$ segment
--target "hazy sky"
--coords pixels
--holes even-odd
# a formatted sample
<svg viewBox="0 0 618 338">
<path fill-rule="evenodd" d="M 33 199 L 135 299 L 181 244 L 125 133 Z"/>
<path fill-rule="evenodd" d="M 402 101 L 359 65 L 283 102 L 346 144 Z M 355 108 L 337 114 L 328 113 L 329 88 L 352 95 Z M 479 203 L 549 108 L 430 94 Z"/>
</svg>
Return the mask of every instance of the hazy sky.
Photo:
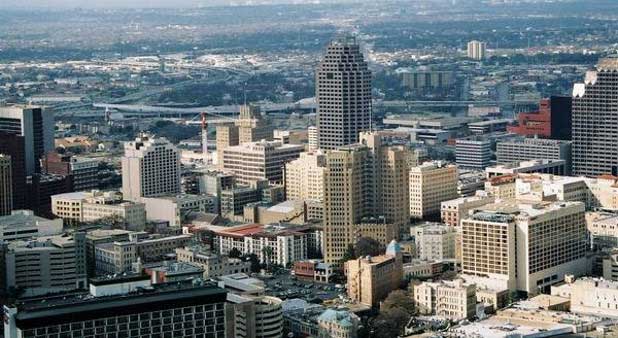
<svg viewBox="0 0 618 338">
<path fill-rule="evenodd" d="M 210 6 L 232 4 L 263 3 L 290 3 L 329 2 L 334 2 L 338 0 L 0 0 L 0 7 L 11 8 L 29 8 L 33 7 L 48 8 L 73 8 L 77 7 L 90 8 L 102 8 L 111 7 L 136 8 L 159 7 L 185 7 Z"/>
</svg>

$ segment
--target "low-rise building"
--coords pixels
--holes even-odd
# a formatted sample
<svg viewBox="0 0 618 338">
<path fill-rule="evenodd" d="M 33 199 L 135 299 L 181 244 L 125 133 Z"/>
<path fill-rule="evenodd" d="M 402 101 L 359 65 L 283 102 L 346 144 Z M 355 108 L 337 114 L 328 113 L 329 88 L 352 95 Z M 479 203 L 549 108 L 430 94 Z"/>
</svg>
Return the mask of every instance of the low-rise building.
<svg viewBox="0 0 618 338">
<path fill-rule="evenodd" d="M 451 200 L 445 201 L 441 203 L 441 221 L 444 223 L 454 227 L 456 226 L 460 226 L 460 220 L 466 216 L 471 209 L 495 202 L 494 198 L 485 194 L 468 197 L 463 197 Z"/>
<path fill-rule="evenodd" d="M 578 314 L 595 315 L 607 318 L 618 318 L 618 282 L 594 278 L 580 278 L 576 279 L 572 276 L 567 276 L 563 284 L 552 286 L 551 291 L 551 295 L 557 296 L 570 299 L 570 311 Z"/>
<path fill-rule="evenodd" d="M 416 257 L 425 260 L 434 260 L 438 261 L 452 259 L 456 259 L 456 252 L 457 232 L 455 228 L 445 224 L 435 223 L 426 223 L 411 227 L 411 233 L 415 240 L 417 253 Z"/>
<path fill-rule="evenodd" d="M 34 240 L 24 241 L 14 241 L 5 247 L 4 256 L 6 284 L 6 288 L 16 288 L 24 290 L 25 296 L 34 296 L 52 293 L 87 288 L 87 279 L 86 260 L 85 233 L 76 232 L 71 235 L 61 235 L 45 237 L 39 237 Z"/>
<path fill-rule="evenodd" d="M 557 175 L 565 175 L 567 172 L 565 160 L 554 160 L 543 159 L 539 160 L 533 160 L 516 162 L 485 168 L 488 178 L 510 174 L 529 173 L 539 173 Z"/>
<path fill-rule="evenodd" d="M 175 251 L 177 261 L 189 263 L 200 266 L 203 270 L 203 274 L 204 278 L 209 278 L 240 273 L 250 273 L 250 263 L 237 258 L 230 258 L 227 256 L 219 255 L 208 252 L 205 248 L 197 246 L 186 246 L 183 248 L 177 248 Z"/>
<path fill-rule="evenodd" d="M 347 311 L 328 309 L 321 314 L 317 319 L 319 330 L 318 338 L 327 338 L 331 337 L 336 338 L 352 338 L 357 337 L 357 332 L 360 321 L 357 316 Z"/>
<path fill-rule="evenodd" d="M 68 224 L 78 224 L 84 222 L 93 222 L 104 219 L 114 219 L 121 223 L 126 229 L 139 230 L 144 228 L 146 221 L 146 216 L 145 205 L 142 203 L 123 200 L 121 194 L 113 191 L 109 192 L 104 192 L 93 190 L 91 191 L 75 192 L 55 195 L 51 197 L 53 214 L 63 219 Z"/>
<path fill-rule="evenodd" d="M 295 277 L 302 279 L 309 280 L 320 283 L 326 283 L 330 282 L 330 278 L 334 275 L 335 269 L 331 264 L 325 263 L 320 260 L 309 260 L 305 261 L 295 261 L 293 270 Z"/>
<path fill-rule="evenodd" d="M 354 301 L 369 306 L 376 306 L 381 300 L 385 299 L 390 292 L 398 288 L 403 279 L 403 266 L 401 250 L 397 242 L 393 240 L 387 248 L 385 255 L 373 257 L 369 256 L 348 261 L 344 264 L 347 276 L 347 288 L 348 296 Z"/>
<path fill-rule="evenodd" d="M 180 282 L 186 280 L 203 278 L 204 272 L 203 268 L 195 264 L 184 262 L 179 262 L 163 261 L 163 262 L 148 264 L 143 267 L 145 273 L 151 277 L 151 284 Z"/>
<path fill-rule="evenodd" d="M 9 242 L 17 240 L 25 240 L 40 236 L 48 236 L 57 235 L 61 233 L 63 229 L 63 223 L 61 219 L 56 219 L 52 220 L 36 216 L 29 210 L 15 210 L 9 215 L 0 217 L 0 242 Z"/>
<path fill-rule="evenodd" d="M 456 281 L 426 282 L 413 286 L 414 299 L 416 307 L 421 314 L 430 315 L 435 315 L 449 319 L 454 320 L 473 319 L 476 315 L 476 284 L 464 284 L 463 280 L 454 280 Z"/>
<path fill-rule="evenodd" d="M 271 337 L 282 337 L 283 331 L 283 324 L 282 303 L 281 299 L 275 297 L 263 296 L 241 295 L 232 293 L 228 293 L 226 310 L 227 338 L 244 337 L 266 338 Z"/>
<path fill-rule="evenodd" d="M 201 195 L 179 194 L 181 195 L 143 198 L 141 200 L 145 205 L 146 214 L 148 220 L 157 221 L 167 221 L 170 227 L 181 226 L 187 215 L 192 212 L 198 212 L 217 213 L 218 199 L 216 196 L 208 195 Z"/>
</svg>

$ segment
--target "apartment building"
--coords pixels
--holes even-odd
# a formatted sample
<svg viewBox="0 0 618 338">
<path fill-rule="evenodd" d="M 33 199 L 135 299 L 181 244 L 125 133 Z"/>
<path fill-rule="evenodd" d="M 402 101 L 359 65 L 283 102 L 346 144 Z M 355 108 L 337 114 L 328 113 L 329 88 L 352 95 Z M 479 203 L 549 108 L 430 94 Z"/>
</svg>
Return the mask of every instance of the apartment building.
<svg viewBox="0 0 618 338">
<path fill-rule="evenodd" d="M 432 315 L 456 321 L 467 319 L 473 319 L 476 315 L 476 284 L 464 284 L 463 280 L 459 279 L 454 281 L 424 282 L 413 286 L 414 301 L 419 313 L 426 315 Z"/>
</svg>

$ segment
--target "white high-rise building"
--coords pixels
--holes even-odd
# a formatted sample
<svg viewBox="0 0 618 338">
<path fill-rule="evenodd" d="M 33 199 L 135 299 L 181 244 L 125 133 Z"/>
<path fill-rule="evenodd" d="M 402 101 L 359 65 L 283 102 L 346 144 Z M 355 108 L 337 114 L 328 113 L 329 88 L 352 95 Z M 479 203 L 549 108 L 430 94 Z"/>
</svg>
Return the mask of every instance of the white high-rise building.
<svg viewBox="0 0 618 338">
<path fill-rule="evenodd" d="M 142 197 L 154 197 L 164 195 L 177 194 L 181 191 L 180 168 L 180 155 L 176 147 L 164 138 L 155 138 L 151 136 L 142 136 L 133 141 L 125 143 L 125 155 L 121 158 L 122 165 L 123 197 L 127 200 L 138 200 Z"/>
<path fill-rule="evenodd" d="M 484 59 L 486 55 L 486 43 L 484 42 L 473 40 L 474 41 L 470 41 L 467 45 L 467 54 L 468 58 L 479 61 Z"/>
<path fill-rule="evenodd" d="M 318 142 L 318 130 L 316 126 L 311 126 L 309 127 L 308 128 L 308 150 L 311 152 L 315 151 L 319 149 Z"/>
</svg>

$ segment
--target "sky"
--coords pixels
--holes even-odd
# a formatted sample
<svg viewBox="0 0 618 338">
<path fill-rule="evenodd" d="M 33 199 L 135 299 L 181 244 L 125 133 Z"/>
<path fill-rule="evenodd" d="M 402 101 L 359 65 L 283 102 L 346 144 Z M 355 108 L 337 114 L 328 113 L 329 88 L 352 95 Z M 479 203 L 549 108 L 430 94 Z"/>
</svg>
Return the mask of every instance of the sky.
<svg viewBox="0 0 618 338">
<path fill-rule="evenodd" d="M 0 7 L 9 8 L 106 8 L 114 8 L 118 7 L 127 8 L 150 8 L 173 7 L 177 8 L 183 7 L 213 6 L 234 4 L 267 3 L 300 3 L 323 2 L 334 2 L 338 0 L 0 0 Z"/>
</svg>

